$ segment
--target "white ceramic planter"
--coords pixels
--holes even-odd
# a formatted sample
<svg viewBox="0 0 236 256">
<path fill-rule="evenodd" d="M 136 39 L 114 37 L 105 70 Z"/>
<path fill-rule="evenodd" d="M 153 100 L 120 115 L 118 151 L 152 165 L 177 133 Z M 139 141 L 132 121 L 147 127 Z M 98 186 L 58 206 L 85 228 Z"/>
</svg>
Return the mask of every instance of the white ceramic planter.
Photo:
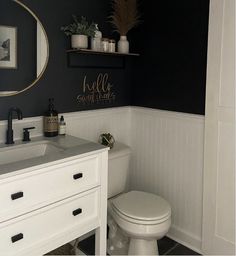
<svg viewBox="0 0 236 256">
<path fill-rule="evenodd" d="M 71 38 L 71 44 L 72 48 L 78 48 L 87 49 L 88 47 L 88 36 L 84 35 L 72 35 Z"/>
<path fill-rule="evenodd" d="M 118 42 L 118 52 L 121 53 L 129 53 L 129 43 L 126 36 L 120 36 L 120 40 Z"/>
</svg>

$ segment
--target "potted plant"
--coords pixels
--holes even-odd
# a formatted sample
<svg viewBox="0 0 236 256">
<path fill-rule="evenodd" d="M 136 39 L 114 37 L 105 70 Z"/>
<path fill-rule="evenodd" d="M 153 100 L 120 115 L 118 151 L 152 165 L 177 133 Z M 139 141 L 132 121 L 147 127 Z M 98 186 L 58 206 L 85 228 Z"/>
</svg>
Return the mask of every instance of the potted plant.
<svg viewBox="0 0 236 256">
<path fill-rule="evenodd" d="M 72 15 L 73 21 L 72 23 L 66 26 L 62 26 L 61 29 L 67 36 L 71 36 L 71 44 L 72 48 L 80 48 L 87 49 L 88 47 L 88 37 L 94 37 L 95 33 L 97 29 L 96 25 L 94 22 L 90 23 L 86 20 L 86 18 L 82 16 L 80 20 L 78 18 L 76 15 Z"/>
<path fill-rule="evenodd" d="M 99 137 L 99 143 L 103 145 L 108 146 L 108 147 L 113 148 L 115 141 L 114 136 L 109 133 L 102 133 Z"/>
<path fill-rule="evenodd" d="M 140 22 L 140 17 L 137 6 L 137 0 L 112 0 L 112 10 L 113 8 L 112 15 L 108 18 L 110 18 L 110 22 L 113 26 L 114 27 L 114 31 L 118 32 L 120 35 L 120 39 L 118 42 L 118 52 L 123 53 L 128 53 L 129 51 L 129 43 L 127 40 L 127 33 Z"/>
</svg>

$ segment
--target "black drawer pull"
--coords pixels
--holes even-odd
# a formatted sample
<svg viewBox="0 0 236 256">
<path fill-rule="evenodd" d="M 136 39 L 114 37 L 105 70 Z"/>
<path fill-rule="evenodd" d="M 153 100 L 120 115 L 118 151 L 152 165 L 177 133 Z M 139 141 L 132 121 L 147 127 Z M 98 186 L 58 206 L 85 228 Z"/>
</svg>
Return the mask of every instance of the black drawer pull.
<svg viewBox="0 0 236 256">
<path fill-rule="evenodd" d="M 76 216 L 82 213 L 82 209 L 80 208 L 75 210 L 72 212 L 73 215 Z"/>
<path fill-rule="evenodd" d="M 23 192 L 17 192 L 19 193 L 15 193 L 11 195 L 11 199 L 14 200 L 18 199 L 23 197 Z"/>
<path fill-rule="evenodd" d="M 74 180 L 75 180 L 79 179 L 83 177 L 83 173 L 79 173 L 74 175 L 73 176 Z"/>
<path fill-rule="evenodd" d="M 23 234 L 21 233 L 18 234 L 12 237 L 11 238 L 12 243 L 14 243 L 22 239 L 23 239 Z"/>
</svg>

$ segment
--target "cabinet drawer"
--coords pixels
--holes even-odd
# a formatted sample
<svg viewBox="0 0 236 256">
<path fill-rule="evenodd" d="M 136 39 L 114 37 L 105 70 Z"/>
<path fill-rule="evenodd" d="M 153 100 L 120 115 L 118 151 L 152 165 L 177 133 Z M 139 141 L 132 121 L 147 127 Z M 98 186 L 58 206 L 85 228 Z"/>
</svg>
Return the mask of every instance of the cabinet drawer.
<svg viewBox="0 0 236 256">
<path fill-rule="evenodd" d="M 0 249 L 1 255 L 16 255 L 28 250 L 40 244 L 47 243 L 49 239 L 61 234 L 65 233 L 71 230 L 80 230 L 85 225 L 92 222 L 97 223 L 100 205 L 99 200 L 99 189 L 95 189 L 78 195 L 35 211 L 33 212 L 6 222 L 0 224 Z"/>
<path fill-rule="evenodd" d="M 69 162 L 52 166 L 17 176 L 17 178 L 11 179 L 0 184 L 0 222 L 4 221 L 27 212 L 38 208 L 78 193 L 94 187 L 100 184 L 99 173 L 99 156 L 95 154 L 95 156 Z"/>
</svg>

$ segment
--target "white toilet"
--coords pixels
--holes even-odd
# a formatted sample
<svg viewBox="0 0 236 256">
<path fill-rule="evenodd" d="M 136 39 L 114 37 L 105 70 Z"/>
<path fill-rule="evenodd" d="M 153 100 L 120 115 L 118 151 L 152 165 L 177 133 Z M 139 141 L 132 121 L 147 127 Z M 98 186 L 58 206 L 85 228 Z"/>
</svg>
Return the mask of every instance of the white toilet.
<svg viewBox="0 0 236 256">
<path fill-rule="evenodd" d="M 124 193 L 127 180 L 131 150 L 128 146 L 117 142 L 114 147 L 109 151 L 108 162 L 108 216 L 111 216 L 116 223 L 125 234 L 129 237 L 128 254 L 131 255 L 158 255 L 157 240 L 165 236 L 169 229 L 171 224 L 171 208 L 168 202 L 156 195 L 140 191 L 131 191 L 127 193 Z"/>
</svg>

